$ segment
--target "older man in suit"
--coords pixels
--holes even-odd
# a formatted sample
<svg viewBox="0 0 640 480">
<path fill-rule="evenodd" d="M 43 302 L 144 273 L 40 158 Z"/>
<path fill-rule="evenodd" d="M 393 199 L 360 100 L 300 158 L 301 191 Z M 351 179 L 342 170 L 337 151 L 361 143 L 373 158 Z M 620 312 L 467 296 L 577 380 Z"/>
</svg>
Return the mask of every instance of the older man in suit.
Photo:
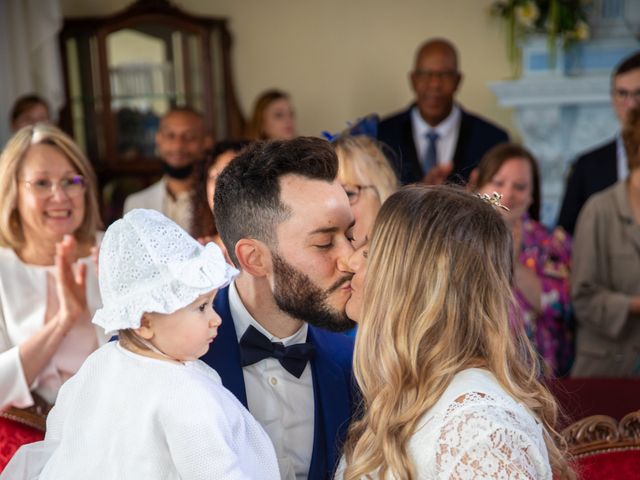
<svg viewBox="0 0 640 480">
<path fill-rule="evenodd" d="M 353 340 L 336 332 L 351 328 L 354 324 L 345 315 L 345 305 L 351 294 L 350 281 L 352 275 L 347 268 L 347 259 L 353 253 L 352 238 L 353 218 L 345 191 L 336 179 L 338 163 L 330 144 L 320 139 L 301 137 L 288 141 L 276 141 L 252 145 L 229 164 L 217 179 L 214 205 L 216 223 L 231 259 L 241 270 L 240 276 L 216 297 L 215 308 L 223 319 L 215 344 L 202 359 L 220 373 L 223 384 L 235 394 L 261 424 L 273 441 L 283 480 L 329 479 L 339 458 L 340 450 L 353 409 L 353 387 L 351 368 Z"/>
<path fill-rule="evenodd" d="M 405 184 L 423 180 L 427 183 L 440 183 L 448 177 L 454 181 L 465 182 L 485 152 L 495 145 L 508 140 L 508 135 L 503 129 L 461 108 L 454 100 L 462 80 L 462 74 L 458 68 L 458 54 L 453 44 L 446 39 L 436 38 L 427 41 L 420 46 L 415 57 L 415 66 L 410 75 L 411 84 L 416 96 L 415 101 L 408 109 L 382 120 L 378 128 L 378 139 L 392 148 L 395 154 L 393 160 L 400 179 Z"/>
<path fill-rule="evenodd" d="M 582 208 L 591 195 L 607 188 L 628 175 L 627 159 L 619 132 L 613 139 L 579 156 L 572 166 L 568 178 L 565 192 L 558 220 L 558 224 L 573 235 L 578 216 Z M 626 121 L 627 115 L 630 110 L 640 105 L 640 52 L 636 52 L 622 61 L 613 71 L 611 83 L 611 97 L 614 110 L 621 126 Z"/>
</svg>

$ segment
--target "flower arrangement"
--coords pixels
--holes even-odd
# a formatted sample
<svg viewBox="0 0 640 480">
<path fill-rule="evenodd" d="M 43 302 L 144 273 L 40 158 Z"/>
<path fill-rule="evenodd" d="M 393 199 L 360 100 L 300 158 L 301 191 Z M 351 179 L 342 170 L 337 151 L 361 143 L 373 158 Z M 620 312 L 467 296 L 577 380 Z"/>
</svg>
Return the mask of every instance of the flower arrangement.
<svg viewBox="0 0 640 480">
<path fill-rule="evenodd" d="M 557 40 L 562 39 L 562 48 L 567 48 L 572 42 L 588 40 L 590 33 L 585 8 L 589 0 L 495 0 L 491 5 L 491 14 L 504 20 L 507 28 L 507 47 L 509 60 L 517 68 L 520 62 L 520 43 L 528 34 L 541 33 L 547 35 L 547 41 L 550 54 L 549 59 L 551 63 L 555 62 Z"/>
</svg>

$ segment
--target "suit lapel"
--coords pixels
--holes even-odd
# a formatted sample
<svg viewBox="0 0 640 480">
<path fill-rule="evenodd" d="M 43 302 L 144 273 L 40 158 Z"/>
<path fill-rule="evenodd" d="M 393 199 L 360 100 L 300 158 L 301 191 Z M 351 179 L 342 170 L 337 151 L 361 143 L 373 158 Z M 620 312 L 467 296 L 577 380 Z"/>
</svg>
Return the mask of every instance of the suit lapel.
<svg viewBox="0 0 640 480">
<path fill-rule="evenodd" d="M 404 125 L 401 130 L 403 138 L 402 139 L 402 144 L 406 145 L 405 153 L 407 157 L 401 158 L 402 164 L 402 171 L 404 172 L 402 176 L 403 180 L 415 179 L 410 182 L 420 181 L 424 175 L 421 168 L 416 149 L 413 134 L 413 128 L 411 118 L 412 105 L 405 114 L 403 119 Z"/>
<path fill-rule="evenodd" d="M 346 381 L 342 370 L 322 348 L 322 343 L 318 337 L 323 334 L 313 327 L 309 325 L 308 340 L 316 346 L 317 353 L 311 365 L 313 377 L 315 402 L 314 443 L 309 480 L 318 480 L 327 478 L 333 471 L 337 465 L 341 446 L 337 442 L 344 437 L 351 412 L 350 400 L 351 396 L 351 391 Z"/>
<path fill-rule="evenodd" d="M 603 189 L 610 185 L 612 185 L 618 181 L 617 141 L 615 140 L 608 145 L 607 145 L 604 153 L 603 158 L 611 158 L 611 161 L 601 161 L 603 173 L 602 179 L 606 182 L 601 189 Z"/>
<path fill-rule="evenodd" d="M 228 287 L 219 291 L 214 302 L 214 307 L 216 311 L 220 316 L 222 320 L 222 324 L 218 329 L 218 336 L 212 344 L 210 350 L 200 359 L 216 370 L 221 378 L 223 385 L 233 393 L 244 406 L 248 408 L 246 391 L 242 368 L 240 362 L 240 355 L 237 336 L 235 330 L 233 319 L 229 310 Z"/>
<path fill-rule="evenodd" d="M 465 154 L 468 150 L 468 145 L 470 136 L 469 133 L 471 125 L 470 124 L 470 119 L 466 112 L 460 108 L 461 115 L 460 122 L 460 126 L 453 159 L 454 172 L 460 172 L 463 167 L 465 167 Z"/>
</svg>

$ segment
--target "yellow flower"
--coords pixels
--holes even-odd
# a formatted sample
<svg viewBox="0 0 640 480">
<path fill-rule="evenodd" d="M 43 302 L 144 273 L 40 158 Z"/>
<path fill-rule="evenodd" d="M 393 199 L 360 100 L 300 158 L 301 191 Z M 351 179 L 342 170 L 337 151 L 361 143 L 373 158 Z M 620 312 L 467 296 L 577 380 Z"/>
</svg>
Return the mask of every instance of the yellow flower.
<svg viewBox="0 0 640 480">
<path fill-rule="evenodd" d="M 588 39 L 590 35 L 590 29 L 587 23 L 583 21 L 578 20 L 575 25 L 573 30 L 565 32 L 565 37 L 569 40 L 584 41 Z"/>
<path fill-rule="evenodd" d="M 533 28 L 534 25 L 540 14 L 538 7 L 534 1 L 529 1 L 524 4 L 516 6 L 514 9 L 515 17 L 518 23 L 522 25 L 527 28 Z"/>
<path fill-rule="evenodd" d="M 585 22 L 580 20 L 576 24 L 574 31 L 575 37 L 578 41 L 583 41 L 588 39 L 590 35 L 590 30 L 589 25 Z"/>
</svg>

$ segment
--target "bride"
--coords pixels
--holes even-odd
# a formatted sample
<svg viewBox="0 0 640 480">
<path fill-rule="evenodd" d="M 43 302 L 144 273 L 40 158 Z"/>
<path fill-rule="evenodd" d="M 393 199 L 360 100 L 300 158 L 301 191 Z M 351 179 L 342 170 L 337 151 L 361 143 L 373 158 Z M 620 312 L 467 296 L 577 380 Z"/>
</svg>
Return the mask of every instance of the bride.
<svg viewBox="0 0 640 480">
<path fill-rule="evenodd" d="M 351 259 L 353 294 L 346 311 L 359 322 L 354 355 L 354 372 L 363 396 L 363 416 L 351 426 L 337 478 L 348 480 L 364 478 L 395 479 L 495 479 L 502 478 L 535 479 L 574 478 L 554 429 L 558 409 L 552 396 L 539 381 L 535 355 L 523 331 L 513 331 L 507 318 L 513 301 L 511 290 L 512 261 L 511 236 L 496 208 L 498 198 L 484 200 L 453 187 L 404 187 L 385 202 L 376 221 L 370 244 L 357 251 Z"/>
</svg>

